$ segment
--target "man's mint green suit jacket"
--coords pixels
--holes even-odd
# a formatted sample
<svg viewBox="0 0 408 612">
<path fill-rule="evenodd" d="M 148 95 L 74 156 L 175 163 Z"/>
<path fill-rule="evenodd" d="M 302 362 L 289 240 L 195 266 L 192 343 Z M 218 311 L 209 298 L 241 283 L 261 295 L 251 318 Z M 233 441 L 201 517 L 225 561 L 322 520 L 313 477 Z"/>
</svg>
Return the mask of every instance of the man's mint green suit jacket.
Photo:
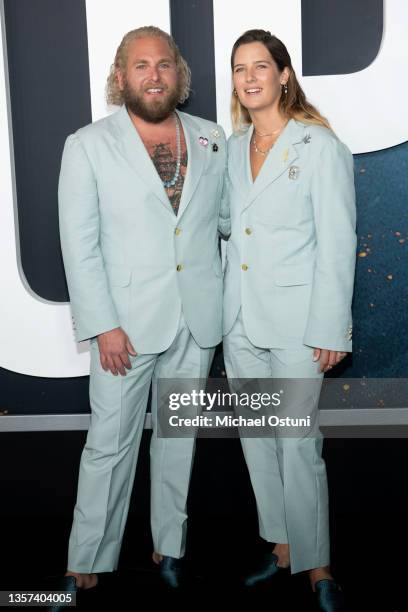
<svg viewBox="0 0 408 612">
<path fill-rule="evenodd" d="M 178 215 L 173 210 L 156 169 L 124 106 L 116 113 L 78 130 L 67 138 L 63 154 L 59 185 L 59 212 L 61 243 L 77 341 L 88 339 L 121 325 L 138 353 L 158 353 L 167 349 L 174 338 L 182 310 L 193 337 L 201 347 L 213 347 L 221 341 L 222 309 L 222 274 L 217 231 L 226 160 L 226 143 L 223 128 L 211 122 L 178 111 L 187 143 L 188 165 Z"/>
</svg>

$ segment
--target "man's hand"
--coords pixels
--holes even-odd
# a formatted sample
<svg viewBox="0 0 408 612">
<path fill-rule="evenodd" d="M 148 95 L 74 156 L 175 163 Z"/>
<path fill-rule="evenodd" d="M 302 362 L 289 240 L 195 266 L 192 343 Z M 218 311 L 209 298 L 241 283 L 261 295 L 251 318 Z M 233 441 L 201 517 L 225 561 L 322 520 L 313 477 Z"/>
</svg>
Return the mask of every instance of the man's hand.
<svg viewBox="0 0 408 612">
<path fill-rule="evenodd" d="M 315 348 L 313 355 L 313 361 L 320 361 L 320 371 L 325 372 L 329 371 L 334 366 L 338 364 L 347 354 L 346 352 L 334 351 L 329 350 L 325 349 Z"/>
<path fill-rule="evenodd" d="M 106 371 L 110 370 L 116 377 L 119 373 L 124 376 L 126 375 L 125 367 L 131 370 L 131 365 L 129 359 L 129 354 L 136 356 L 137 354 L 128 337 L 121 327 L 119 327 L 96 336 L 98 343 L 102 368 Z"/>
</svg>

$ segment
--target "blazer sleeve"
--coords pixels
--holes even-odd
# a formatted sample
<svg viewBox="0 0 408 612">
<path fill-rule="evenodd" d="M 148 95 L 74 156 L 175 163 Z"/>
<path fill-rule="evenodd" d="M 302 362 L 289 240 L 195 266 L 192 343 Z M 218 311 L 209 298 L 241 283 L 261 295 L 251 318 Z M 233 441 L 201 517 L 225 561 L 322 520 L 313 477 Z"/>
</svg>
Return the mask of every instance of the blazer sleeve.
<svg viewBox="0 0 408 612">
<path fill-rule="evenodd" d="M 331 138 L 322 149 L 312 172 L 310 192 L 313 206 L 317 246 L 316 261 L 308 319 L 303 340 L 304 344 L 314 347 L 331 350 L 350 352 L 352 348 L 352 327 L 351 306 L 353 292 L 357 242 L 356 231 L 356 215 L 353 156 L 346 146 L 335 138 Z"/>
<path fill-rule="evenodd" d="M 227 170 L 225 170 L 223 181 L 223 185 L 221 203 L 218 224 L 218 230 L 224 239 L 228 239 L 231 233 L 230 205 L 229 195 L 230 191 L 229 186 L 229 181 L 228 177 Z"/>
<path fill-rule="evenodd" d="M 117 313 L 111 297 L 99 240 L 100 223 L 96 180 L 87 155 L 78 135 L 68 136 L 63 152 L 58 191 L 59 213 L 59 226 L 62 252 L 73 317 L 75 322 L 75 337 L 78 342 L 95 336 L 120 326 Z"/>
<path fill-rule="evenodd" d="M 218 226 L 218 230 L 224 239 L 228 239 L 231 233 L 230 203 L 230 186 L 228 172 L 229 146 L 229 142 L 226 141 L 224 131 L 222 131 L 224 138 L 224 142 L 227 149 L 226 160 L 223 178 L 223 185 L 219 217 Z"/>
<path fill-rule="evenodd" d="M 230 209 L 228 174 L 228 150 L 225 156 L 225 164 L 223 176 L 223 183 L 219 216 L 218 223 L 218 231 L 224 239 L 228 238 L 231 232 Z M 228 148 L 224 130 L 219 125 L 219 130 L 222 131 L 223 137 L 223 143 L 226 149 Z"/>
</svg>

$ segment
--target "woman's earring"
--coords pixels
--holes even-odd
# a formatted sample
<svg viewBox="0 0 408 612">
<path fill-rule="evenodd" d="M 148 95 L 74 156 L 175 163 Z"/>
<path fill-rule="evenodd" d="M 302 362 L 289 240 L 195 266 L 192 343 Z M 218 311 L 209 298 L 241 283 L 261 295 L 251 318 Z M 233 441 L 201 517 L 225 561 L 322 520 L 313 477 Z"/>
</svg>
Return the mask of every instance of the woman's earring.
<svg viewBox="0 0 408 612">
<path fill-rule="evenodd" d="M 283 88 L 285 96 L 286 94 L 287 96 L 288 90 L 287 83 L 282 83 Z"/>
<path fill-rule="evenodd" d="M 234 87 L 233 92 L 233 93 L 236 97 L 238 95 L 236 90 Z"/>
</svg>

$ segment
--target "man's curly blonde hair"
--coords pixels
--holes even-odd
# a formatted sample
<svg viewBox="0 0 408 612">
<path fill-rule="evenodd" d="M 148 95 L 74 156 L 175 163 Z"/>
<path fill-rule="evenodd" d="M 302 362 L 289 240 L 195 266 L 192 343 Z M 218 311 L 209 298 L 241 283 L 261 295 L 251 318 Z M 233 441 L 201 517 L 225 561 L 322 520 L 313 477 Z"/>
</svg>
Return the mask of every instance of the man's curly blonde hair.
<svg viewBox="0 0 408 612">
<path fill-rule="evenodd" d="M 117 78 L 117 72 L 120 71 L 123 75 L 126 71 L 129 44 L 134 40 L 141 38 L 154 37 L 161 38 L 167 42 L 174 56 L 179 79 L 178 87 L 180 92 L 179 103 L 183 103 L 188 97 L 190 92 L 191 78 L 191 72 L 189 66 L 182 56 L 174 40 L 170 35 L 159 28 L 154 26 L 145 26 L 129 31 L 123 38 L 116 52 L 115 59 L 111 67 L 106 86 L 106 99 L 108 104 L 121 106 L 124 102 L 123 93 L 120 89 Z"/>
</svg>

